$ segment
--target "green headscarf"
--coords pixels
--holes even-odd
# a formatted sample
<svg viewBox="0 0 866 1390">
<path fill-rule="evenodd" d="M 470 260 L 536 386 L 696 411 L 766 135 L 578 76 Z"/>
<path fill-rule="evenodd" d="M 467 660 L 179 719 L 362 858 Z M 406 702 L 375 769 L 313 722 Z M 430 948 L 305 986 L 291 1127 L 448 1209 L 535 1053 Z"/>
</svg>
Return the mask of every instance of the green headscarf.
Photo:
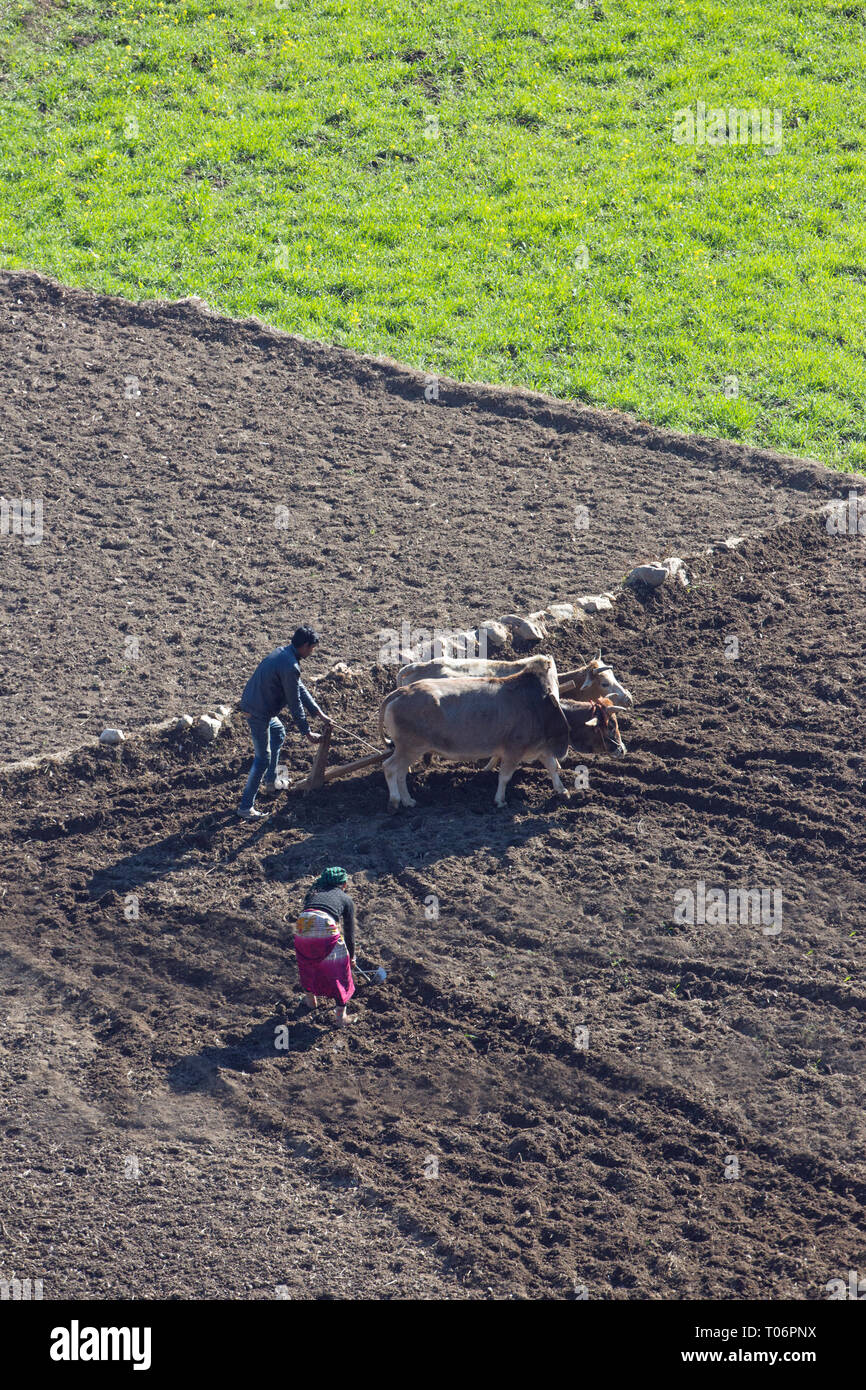
<svg viewBox="0 0 866 1390">
<path fill-rule="evenodd" d="M 325 868 L 313 884 L 311 889 L 328 889 L 341 886 L 346 882 L 348 877 L 347 873 L 343 868 L 334 866 L 334 867 Z"/>
</svg>

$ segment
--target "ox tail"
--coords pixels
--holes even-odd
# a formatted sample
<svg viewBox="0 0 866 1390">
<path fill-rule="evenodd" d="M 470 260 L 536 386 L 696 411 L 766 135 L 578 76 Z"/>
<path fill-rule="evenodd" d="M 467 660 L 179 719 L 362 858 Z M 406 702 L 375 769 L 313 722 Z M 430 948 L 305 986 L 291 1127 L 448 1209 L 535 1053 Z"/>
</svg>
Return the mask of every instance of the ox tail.
<svg viewBox="0 0 866 1390">
<path fill-rule="evenodd" d="M 394 700 L 405 694 L 407 687 L 402 687 L 393 691 L 383 699 L 379 706 L 378 715 L 378 730 L 381 741 L 390 746 L 393 746 L 393 742 L 385 732 L 384 725 L 384 719 L 385 711 L 389 704 Z"/>
</svg>

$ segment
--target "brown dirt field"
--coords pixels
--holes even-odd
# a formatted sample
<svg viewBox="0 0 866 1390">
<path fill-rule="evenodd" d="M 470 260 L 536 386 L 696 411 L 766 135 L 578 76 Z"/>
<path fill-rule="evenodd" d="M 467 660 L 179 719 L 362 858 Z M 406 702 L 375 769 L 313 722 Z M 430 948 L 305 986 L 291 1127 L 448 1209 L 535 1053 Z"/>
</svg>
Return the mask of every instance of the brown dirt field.
<svg viewBox="0 0 866 1390">
<path fill-rule="evenodd" d="M 559 799 L 539 767 L 517 773 L 498 812 L 492 774 L 433 761 L 410 779 L 419 806 L 389 817 L 381 771 L 281 800 L 269 821 L 251 828 L 231 816 L 251 754 L 242 720 L 210 747 L 175 732 L 0 773 L 0 1089 L 0 1275 L 43 1278 L 46 1298 L 381 1298 L 822 1299 L 827 1281 L 866 1268 L 864 1077 L 866 537 L 830 535 L 815 509 L 850 486 L 812 465 L 663 432 L 537 396 L 448 383 L 430 404 L 415 373 L 180 306 L 134 307 L 9 273 L 1 278 L 3 494 L 45 497 L 44 544 L 3 536 L 5 760 L 53 750 L 117 722 L 129 727 L 236 698 L 253 661 L 308 615 L 328 634 L 314 673 L 342 658 L 359 673 L 322 679 L 319 697 L 336 719 L 367 738 L 394 673 L 376 664 L 376 631 L 398 623 L 450 626 L 607 587 L 645 556 L 693 554 L 691 586 L 630 593 L 600 618 L 566 626 L 544 644 L 562 668 L 599 643 L 639 703 L 622 721 L 628 756 L 589 763 L 589 788 Z M 319 866 L 344 863 L 360 910 L 360 960 L 386 965 L 387 984 L 357 991 L 357 1025 L 345 1035 L 302 1015 L 287 918 Z M 697 884 L 781 891 L 782 929 L 678 923 L 674 894 Z M 308 770 L 311 750 L 290 736 L 284 762 L 295 777 Z M 710 540 L 746 534 L 739 550 L 701 554 Z M 571 534 L 574 505 L 590 506 L 590 529 Z M 123 635 L 140 635 L 142 660 L 124 661 Z M 292 506 L 293 532 L 271 524 L 279 503 Z M 142 397 L 124 399 L 125 376 L 138 376 Z M 358 745 L 339 737 L 335 757 L 356 757 Z"/>
</svg>

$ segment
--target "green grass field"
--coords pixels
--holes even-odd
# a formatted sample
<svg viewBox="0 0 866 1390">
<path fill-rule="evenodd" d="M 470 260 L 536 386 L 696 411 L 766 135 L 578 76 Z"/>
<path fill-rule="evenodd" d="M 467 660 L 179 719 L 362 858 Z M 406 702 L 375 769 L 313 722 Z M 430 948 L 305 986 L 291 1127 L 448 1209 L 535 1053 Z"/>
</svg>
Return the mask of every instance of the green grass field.
<svg viewBox="0 0 866 1390">
<path fill-rule="evenodd" d="M 852 468 L 865 465 L 866 135 L 866 5 L 783 0 L 771 7 L 694 3 L 558 3 L 332 0 L 226 0 L 222 3 L 0 1 L 0 260 L 8 267 L 36 267 L 64 282 L 139 299 L 199 294 L 216 308 L 460 378 L 519 383 L 586 403 L 615 407 L 675 429 L 739 438 Z M 781 112 L 781 145 L 675 143 L 676 111 L 698 104 Z"/>
</svg>

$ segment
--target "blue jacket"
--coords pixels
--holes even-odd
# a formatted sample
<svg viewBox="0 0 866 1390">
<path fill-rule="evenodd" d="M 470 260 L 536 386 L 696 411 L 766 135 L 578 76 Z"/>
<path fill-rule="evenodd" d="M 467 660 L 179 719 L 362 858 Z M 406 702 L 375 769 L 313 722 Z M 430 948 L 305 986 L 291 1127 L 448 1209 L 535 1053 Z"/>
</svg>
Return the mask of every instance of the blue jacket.
<svg viewBox="0 0 866 1390">
<path fill-rule="evenodd" d="M 258 718 L 271 719 L 286 705 L 295 724 L 303 734 L 309 733 L 309 726 L 304 711 L 319 716 L 323 713 L 300 679 L 300 663 L 292 643 L 274 651 L 262 660 L 247 683 L 240 701 L 240 711 Z"/>
</svg>

